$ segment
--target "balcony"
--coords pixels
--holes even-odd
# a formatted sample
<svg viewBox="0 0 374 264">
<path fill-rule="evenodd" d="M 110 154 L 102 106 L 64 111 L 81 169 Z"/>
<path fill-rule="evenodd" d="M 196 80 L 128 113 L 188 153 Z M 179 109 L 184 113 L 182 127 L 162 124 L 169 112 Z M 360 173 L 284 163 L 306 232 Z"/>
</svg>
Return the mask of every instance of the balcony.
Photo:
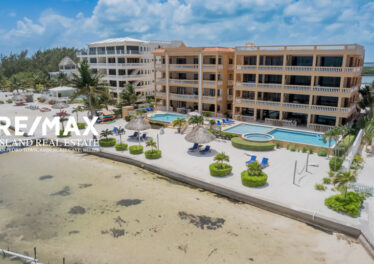
<svg viewBox="0 0 374 264">
<path fill-rule="evenodd" d="M 296 71 L 309 72 L 313 70 L 313 67 L 311 66 L 287 66 L 285 67 L 286 71 Z"/>
<path fill-rule="evenodd" d="M 234 83 L 234 81 L 232 80 L 228 80 L 228 85 L 231 85 L 231 87 Z"/>
<path fill-rule="evenodd" d="M 273 106 L 277 107 L 281 105 L 281 103 L 280 102 L 268 101 L 263 101 L 259 100 L 255 103 L 258 105 L 268 106 L 275 107 Z"/>
<path fill-rule="evenodd" d="M 283 66 L 275 66 L 267 65 L 269 66 L 265 65 L 261 65 L 257 68 L 260 70 L 268 70 L 275 71 L 279 71 L 283 70 Z"/>
<path fill-rule="evenodd" d="M 308 91 L 312 88 L 310 86 L 300 85 L 284 85 L 284 89 L 286 90 L 297 91 Z"/>
<path fill-rule="evenodd" d="M 198 100 L 198 95 L 181 94 L 170 93 L 169 95 L 170 99 L 183 100 Z"/>
<path fill-rule="evenodd" d="M 256 87 L 256 83 L 242 82 L 237 82 L 236 85 L 238 87 L 243 87 L 254 88 Z"/>
<path fill-rule="evenodd" d="M 185 84 L 196 85 L 198 84 L 198 80 L 189 80 L 175 79 L 171 79 L 168 81 L 172 84 Z"/>
<path fill-rule="evenodd" d="M 283 71 L 281 70 L 290 71 L 305 72 L 309 73 L 313 71 L 317 72 L 334 73 L 339 73 L 343 72 L 350 73 L 359 73 L 362 71 L 362 67 L 337 67 L 317 66 L 313 67 L 313 66 L 287 66 L 258 65 L 260 66 L 254 65 L 237 65 L 237 70 L 255 70 L 268 71 L 266 70 L 273 71 Z"/>
<path fill-rule="evenodd" d="M 237 103 L 244 104 L 250 104 L 254 105 L 255 104 L 255 100 L 251 99 L 240 98 L 236 98 L 235 102 Z"/>
<path fill-rule="evenodd" d="M 164 69 L 165 68 L 165 64 L 157 64 L 155 65 L 156 69 Z"/>
<path fill-rule="evenodd" d="M 307 104 L 303 104 L 287 103 L 283 103 L 282 106 L 286 108 L 297 109 L 309 109 L 309 105 Z"/>
<path fill-rule="evenodd" d="M 280 84 L 269 84 L 259 83 L 257 87 L 260 88 L 276 89 L 281 89 L 282 87 L 282 85 Z"/>
<path fill-rule="evenodd" d="M 203 67 L 203 69 L 210 69 L 208 70 L 212 69 L 214 70 L 218 67 L 214 64 L 212 65 L 207 64 L 204 64 Z"/>
<path fill-rule="evenodd" d="M 170 69 L 198 69 L 198 64 L 171 64 L 169 65 Z"/>
<path fill-rule="evenodd" d="M 215 102 L 216 101 L 216 97 L 214 96 L 203 96 L 202 100 L 204 101 L 208 101 Z"/>
<path fill-rule="evenodd" d="M 339 110 L 338 107 L 325 106 L 319 105 L 313 105 L 312 104 L 311 109 L 316 111 L 331 112 L 337 112 Z"/>
<path fill-rule="evenodd" d="M 165 79 L 156 79 L 156 82 L 161 83 L 165 83 Z"/>
<path fill-rule="evenodd" d="M 206 86 L 215 86 L 216 85 L 216 81 L 203 80 L 203 85 Z"/>
<path fill-rule="evenodd" d="M 156 92 L 155 95 L 157 97 L 166 98 L 166 93 L 164 92 Z"/>
</svg>

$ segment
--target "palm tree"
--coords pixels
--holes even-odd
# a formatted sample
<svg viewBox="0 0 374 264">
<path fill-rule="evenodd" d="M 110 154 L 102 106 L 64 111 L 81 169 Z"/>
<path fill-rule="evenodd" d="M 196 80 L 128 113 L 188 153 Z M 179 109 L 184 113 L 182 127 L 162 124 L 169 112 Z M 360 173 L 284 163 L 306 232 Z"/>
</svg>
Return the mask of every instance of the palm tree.
<svg viewBox="0 0 374 264">
<path fill-rule="evenodd" d="M 66 74 L 62 72 L 61 72 L 56 76 L 56 80 L 59 84 L 59 86 L 67 85 L 69 82 L 69 78 L 68 80 L 67 74 Z"/>
<path fill-rule="evenodd" d="M 368 146 L 370 146 L 374 137 L 374 124 L 368 123 L 364 128 L 364 132 L 363 137 L 365 141 L 365 147 L 367 153 L 368 151 Z"/>
<path fill-rule="evenodd" d="M 92 102 L 94 96 L 99 95 L 105 93 L 104 89 L 105 87 L 100 80 L 100 76 L 92 72 L 88 63 L 85 59 L 78 68 L 78 74 L 73 73 L 72 85 L 79 90 L 74 94 L 73 99 L 79 95 L 83 95 L 87 96 L 87 100 L 89 111 L 90 109 L 91 116 L 94 116 L 94 110 Z"/>
<path fill-rule="evenodd" d="M 202 116 L 193 116 L 191 117 L 190 117 L 188 121 L 190 123 L 188 124 L 193 124 L 194 126 L 197 125 L 202 124 L 200 125 L 204 124 L 204 117 Z"/>
<path fill-rule="evenodd" d="M 111 130 L 107 129 L 106 129 L 102 131 L 101 130 L 100 136 L 105 138 L 107 140 L 109 135 L 112 135 L 113 134 Z"/>
<path fill-rule="evenodd" d="M 72 111 L 72 113 L 76 113 L 76 119 L 77 117 L 76 122 L 78 122 L 78 112 L 83 112 L 84 110 L 84 108 L 83 107 L 79 105 L 80 106 L 75 107 Z"/>
<path fill-rule="evenodd" d="M 136 103 L 138 101 L 139 97 L 136 93 L 134 89 L 133 85 L 128 83 L 120 94 L 120 99 L 123 105 L 127 106 L 128 105 L 132 105 Z"/>
<path fill-rule="evenodd" d="M 326 131 L 322 137 L 324 144 L 328 139 L 329 145 L 329 151 L 330 153 L 331 145 L 331 141 L 334 140 L 336 142 L 341 134 L 341 128 L 339 127 L 334 127 Z M 328 152 L 328 156 L 329 158 L 329 154 Z"/>
<path fill-rule="evenodd" d="M 214 158 L 214 160 L 219 162 L 220 163 L 220 167 L 223 168 L 223 162 L 229 162 L 229 156 L 224 153 L 226 152 L 222 152 L 217 154 L 216 155 Z"/>
<path fill-rule="evenodd" d="M 344 198 L 346 198 L 348 186 L 347 188 L 347 183 L 356 181 L 356 175 L 357 177 L 356 171 L 349 170 L 347 171 L 341 171 L 337 172 L 333 178 L 333 184 L 340 188 L 340 187 L 344 187 Z"/>
<path fill-rule="evenodd" d="M 183 118 L 178 118 L 174 120 L 172 124 L 173 124 L 173 127 L 176 127 L 177 125 L 178 129 L 178 133 L 180 133 L 181 129 L 182 126 L 184 126 L 182 125 L 186 123 L 186 120 Z"/>
<path fill-rule="evenodd" d="M 157 148 L 157 146 L 156 142 L 152 139 L 146 142 L 146 146 L 151 148 L 151 152 L 153 153 L 155 148 Z"/>
<path fill-rule="evenodd" d="M 262 172 L 262 168 L 259 162 L 255 161 L 253 162 L 252 162 L 248 164 L 247 165 L 248 171 L 248 175 L 253 176 L 260 176 Z"/>
<path fill-rule="evenodd" d="M 62 126 L 62 131 L 66 130 L 64 128 L 64 122 L 68 120 L 68 119 L 64 117 L 60 117 L 60 119 L 59 120 Z"/>
<path fill-rule="evenodd" d="M 107 110 L 109 110 L 109 105 L 115 104 L 114 103 L 112 96 L 108 87 L 107 86 L 104 90 L 104 92 L 98 96 L 98 105 L 99 103 L 100 107 L 104 107 Z"/>
</svg>

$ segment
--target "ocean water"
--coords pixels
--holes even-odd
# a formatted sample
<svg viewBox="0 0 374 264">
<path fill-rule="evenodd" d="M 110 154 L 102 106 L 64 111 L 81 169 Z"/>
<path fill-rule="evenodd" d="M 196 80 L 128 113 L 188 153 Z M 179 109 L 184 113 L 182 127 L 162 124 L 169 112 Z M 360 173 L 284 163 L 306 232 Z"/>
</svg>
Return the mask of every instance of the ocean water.
<svg viewBox="0 0 374 264">
<path fill-rule="evenodd" d="M 67 263 L 88 263 L 92 264 L 117 263 L 305 263 L 372 263 L 368 255 L 358 242 L 340 235 L 330 235 L 299 222 L 241 203 L 235 202 L 200 189 L 181 184 L 159 175 L 125 164 L 88 155 L 70 152 L 39 152 L 37 148 L 28 148 L 36 152 L 0 154 L 0 248 L 8 248 L 19 253 L 32 254 L 33 248 L 37 247 L 38 258 L 43 263 L 61 263 L 64 256 Z M 0 263 L 16 263 L 3 259 L 0 255 Z"/>
</svg>

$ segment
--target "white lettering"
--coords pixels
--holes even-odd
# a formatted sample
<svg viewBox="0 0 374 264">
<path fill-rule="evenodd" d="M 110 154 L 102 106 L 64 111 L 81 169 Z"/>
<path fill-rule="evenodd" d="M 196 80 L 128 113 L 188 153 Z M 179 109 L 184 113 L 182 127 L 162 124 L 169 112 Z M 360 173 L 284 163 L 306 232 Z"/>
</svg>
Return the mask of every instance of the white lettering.
<svg viewBox="0 0 374 264">
<path fill-rule="evenodd" d="M 0 131 L 4 131 L 3 132 L 6 136 L 10 136 L 10 134 L 9 130 L 8 130 L 11 124 L 11 122 L 9 118 L 8 117 L 0 116 L 0 126 Z M 2 125 L 2 123 L 5 122 L 5 125 Z"/>
</svg>

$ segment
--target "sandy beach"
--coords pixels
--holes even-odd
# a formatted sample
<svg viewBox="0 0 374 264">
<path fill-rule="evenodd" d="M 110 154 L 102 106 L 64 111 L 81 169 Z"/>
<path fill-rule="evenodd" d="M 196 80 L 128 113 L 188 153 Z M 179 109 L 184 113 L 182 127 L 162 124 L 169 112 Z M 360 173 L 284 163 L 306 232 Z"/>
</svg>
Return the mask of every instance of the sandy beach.
<svg viewBox="0 0 374 264">
<path fill-rule="evenodd" d="M 61 263 L 64 255 L 68 263 L 241 263 L 374 263 L 363 247 L 356 241 L 342 235 L 328 234 L 304 224 L 245 204 L 233 202 L 205 191 L 180 184 L 169 179 L 129 165 L 78 153 L 65 153 L 58 151 L 53 153 L 39 152 L 8 153 L 0 156 L 0 248 L 8 248 L 21 253 L 26 252 L 32 255 L 33 247 L 37 247 L 39 260 L 45 263 Z"/>
</svg>

